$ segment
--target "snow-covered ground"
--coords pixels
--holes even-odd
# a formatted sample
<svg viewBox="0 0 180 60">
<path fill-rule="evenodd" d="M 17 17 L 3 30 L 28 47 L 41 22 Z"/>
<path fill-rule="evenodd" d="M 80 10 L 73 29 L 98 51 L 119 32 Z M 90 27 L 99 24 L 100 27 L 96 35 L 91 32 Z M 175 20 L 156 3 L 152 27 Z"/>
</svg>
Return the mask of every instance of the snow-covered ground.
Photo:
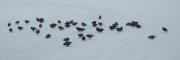
<svg viewBox="0 0 180 60">
<path fill-rule="evenodd" d="M 178 0 L 0 0 L 0 60 L 180 60 L 180 1 Z M 37 35 L 29 30 L 29 26 L 37 26 L 36 17 L 42 17 L 46 19 L 44 24 L 48 24 L 54 22 L 56 22 L 59 18 L 63 22 L 67 21 L 72 19 L 79 22 L 83 21 L 88 23 L 88 27 L 84 27 L 87 29 L 84 33 L 91 33 L 96 35 L 92 39 L 85 41 L 81 41 L 77 36 L 77 32 L 73 26 L 68 29 L 63 30 L 65 31 L 60 31 L 56 29 L 51 29 L 47 27 L 42 27 L 42 33 Z M 13 24 L 13 28 L 16 30 L 12 33 L 9 33 L 7 25 L 8 22 L 14 22 L 17 20 L 23 21 L 26 19 L 31 21 L 31 23 L 27 25 L 23 23 L 19 24 L 25 28 L 25 29 L 19 32 L 16 28 L 17 25 Z M 94 28 L 90 24 L 92 20 L 102 21 L 104 24 L 105 32 L 101 33 L 96 32 Z M 123 32 L 110 31 L 107 27 L 116 21 L 119 21 L 119 26 L 123 26 L 124 28 Z M 139 21 L 143 28 L 139 29 L 129 27 L 125 26 L 125 22 L 126 23 L 133 20 Z M 66 47 L 62 45 L 63 41 L 61 40 L 66 37 L 70 37 L 70 40 L 73 42 L 70 47 Z M 51 39 L 45 39 L 43 35 L 50 33 L 53 35 Z M 146 37 L 150 35 L 153 34 L 157 36 L 154 40 L 150 40 Z M 165 33 L 160 29 L 164 26 L 168 28 L 169 32 Z M 98 15 L 102 15 L 102 20 L 98 20 Z M 45 25 L 43 26 L 49 26 Z"/>
</svg>

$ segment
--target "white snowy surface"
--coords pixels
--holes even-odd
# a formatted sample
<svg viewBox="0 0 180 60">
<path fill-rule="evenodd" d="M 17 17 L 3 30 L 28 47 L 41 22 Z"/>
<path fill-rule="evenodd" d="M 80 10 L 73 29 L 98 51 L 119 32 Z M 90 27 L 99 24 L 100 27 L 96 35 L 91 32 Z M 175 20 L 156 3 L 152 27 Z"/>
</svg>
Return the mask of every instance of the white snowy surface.
<svg viewBox="0 0 180 60">
<path fill-rule="evenodd" d="M 180 1 L 178 0 L 0 0 L 0 60 L 180 60 Z M 56 29 L 51 29 L 47 27 L 43 27 L 41 34 L 37 35 L 29 30 L 29 26 L 37 26 L 36 17 L 42 17 L 46 19 L 44 25 L 50 23 L 55 22 L 59 19 L 64 22 L 72 19 L 76 21 L 82 22 L 83 21 L 88 23 L 87 29 L 84 33 L 91 33 L 95 34 L 95 38 L 85 41 L 81 41 L 81 39 L 77 38 L 77 32 L 73 26 L 68 29 L 63 30 L 65 31 L 60 31 Z M 17 25 L 12 24 L 15 31 L 9 34 L 7 24 L 9 22 L 14 22 L 17 20 L 24 21 L 25 19 L 33 21 L 28 25 L 21 23 L 20 26 L 24 26 L 25 29 L 19 32 L 16 28 Z M 103 21 L 104 25 L 105 31 L 101 33 L 96 32 L 90 24 L 93 20 Z M 124 28 L 123 32 L 110 31 L 107 27 L 116 21 L 119 21 L 119 26 L 123 26 Z M 125 22 L 126 23 L 133 20 L 139 21 L 143 28 L 139 29 L 129 27 L 125 26 Z M 65 47 L 61 44 L 63 43 L 62 39 L 66 37 L 70 37 L 70 40 L 73 42 L 70 47 Z M 53 35 L 51 39 L 45 39 L 44 37 L 46 33 L 50 33 Z M 150 35 L 153 34 L 157 36 L 154 40 L 150 40 L 146 37 Z M 168 28 L 169 32 L 165 33 L 160 30 L 164 26 Z M 102 20 L 98 20 L 97 17 L 102 14 Z"/>
</svg>

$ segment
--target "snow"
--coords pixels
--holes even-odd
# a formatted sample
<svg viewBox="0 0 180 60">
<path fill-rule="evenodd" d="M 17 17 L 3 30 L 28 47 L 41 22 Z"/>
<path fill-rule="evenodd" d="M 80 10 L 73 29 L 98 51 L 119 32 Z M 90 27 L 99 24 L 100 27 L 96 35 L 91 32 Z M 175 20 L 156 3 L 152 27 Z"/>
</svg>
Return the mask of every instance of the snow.
<svg viewBox="0 0 180 60">
<path fill-rule="evenodd" d="M 178 0 L 0 0 L 0 60 L 180 60 L 180 36 L 180 28 L 177 26 L 180 26 L 180 1 Z M 78 32 L 75 29 L 75 27 L 71 27 L 62 31 L 55 29 L 50 29 L 47 24 L 52 23 L 57 21 L 59 18 L 63 23 L 66 21 L 72 19 L 79 22 L 85 21 L 84 22 L 88 23 L 88 27 L 84 27 L 87 29 L 84 33 L 88 34 L 89 33 L 95 34 L 95 37 L 86 41 L 81 41 L 77 36 Z M 18 25 L 13 24 L 13 29 L 15 29 L 14 33 L 9 33 L 7 25 L 8 22 L 14 22 L 17 20 L 23 21 L 26 19 L 32 22 L 29 24 L 20 23 L 20 26 L 24 26 L 25 29 L 19 32 L 16 28 Z M 35 17 L 41 17 L 45 18 L 45 22 L 42 29 L 41 34 L 37 35 L 30 30 L 29 29 L 30 26 L 38 26 Z M 104 24 L 105 32 L 101 33 L 96 32 L 94 28 L 90 25 L 93 20 L 102 21 Z M 123 26 L 124 28 L 123 32 L 110 31 L 107 27 L 116 21 L 119 21 L 119 26 Z M 143 28 L 139 29 L 129 27 L 125 26 L 125 23 L 132 21 L 132 20 L 139 21 Z M 63 41 L 61 40 L 66 37 L 70 37 L 70 40 L 73 42 L 70 47 L 66 47 L 62 45 Z M 50 33 L 53 35 L 51 39 L 44 39 L 46 33 Z M 152 34 L 158 36 L 153 40 L 151 40 L 146 37 Z M 165 33 L 160 29 L 164 26 L 168 28 L 169 32 Z M 98 20 L 98 15 L 102 15 L 102 20 Z"/>
</svg>

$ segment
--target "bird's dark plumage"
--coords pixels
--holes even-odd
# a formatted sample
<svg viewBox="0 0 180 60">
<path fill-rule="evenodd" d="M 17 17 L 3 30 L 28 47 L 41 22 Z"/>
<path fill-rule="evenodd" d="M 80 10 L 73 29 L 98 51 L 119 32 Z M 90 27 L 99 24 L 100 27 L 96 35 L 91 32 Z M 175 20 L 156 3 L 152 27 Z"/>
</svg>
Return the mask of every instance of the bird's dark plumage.
<svg viewBox="0 0 180 60">
<path fill-rule="evenodd" d="M 18 24 L 21 22 L 19 21 L 14 22 L 17 24 Z"/>
<path fill-rule="evenodd" d="M 155 35 L 151 35 L 147 37 L 150 39 L 153 39 L 157 37 Z"/>
<path fill-rule="evenodd" d="M 61 21 L 60 20 L 57 21 L 60 25 Z"/>
<path fill-rule="evenodd" d="M 50 26 L 52 28 L 54 28 L 58 25 L 55 23 L 51 23 Z"/>
<path fill-rule="evenodd" d="M 83 22 L 80 24 L 83 26 L 87 26 L 87 24 Z"/>
<path fill-rule="evenodd" d="M 40 30 L 36 30 L 35 33 L 38 34 L 40 33 Z"/>
<path fill-rule="evenodd" d="M 30 27 L 31 30 L 33 31 L 38 30 L 34 27 Z"/>
<path fill-rule="evenodd" d="M 63 41 L 69 41 L 71 39 L 69 38 L 64 38 Z"/>
<path fill-rule="evenodd" d="M 58 26 L 59 30 L 64 30 L 64 27 L 62 26 Z"/>
<path fill-rule="evenodd" d="M 39 24 L 39 27 L 42 28 L 43 27 L 42 24 Z"/>
<path fill-rule="evenodd" d="M 22 30 L 24 28 L 22 26 L 18 26 L 17 29 Z"/>
<path fill-rule="evenodd" d="M 76 26 L 77 31 L 81 32 L 85 31 L 85 28 L 77 27 Z"/>
<path fill-rule="evenodd" d="M 63 43 L 64 46 L 69 47 L 70 46 L 72 42 L 68 41 L 67 41 Z"/>
<path fill-rule="evenodd" d="M 87 34 L 86 37 L 91 38 L 95 36 L 92 34 Z"/>
<path fill-rule="evenodd" d="M 9 28 L 9 32 L 13 32 L 13 29 L 11 28 Z"/>
<path fill-rule="evenodd" d="M 87 39 L 86 38 L 85 36 L 81 36 L 83 37 L 81 38 L 83 41 Z"/>
<path fill-rule="evenodd" d="M 11 26 L 11 23 L 8 23 L 8 26 Z"/>
<path fill-rule="evenodd" d="M 104 30 L 103 28 L 96 28 L 96 31 L 101 32 L 105 31 Z"/>
<path fill-rule="evenodd" d="M 168 29 L 166 27 L 162 27 L 162 29 L 164 32 L 168 32 Z"/>
<path fill-rule="evenodd" d="M 45 38 L 50 38 L 51 36 L 51 34 L 46 34 Z"/>
<path fill-rule="evenodd" d="M 44 22 L 44 18 L 38 18 L 37 16 L 36 20 L 37 22 L 42 23 Z"/>
<path fill-rule="evenodd" d="M 77 35 L 79 36 L 77 37 L 81 37 L 85 35 L 81 33 Z"/>
<path fill-rule="evenodd" d="M 121 31 L 123 30 L 123 27 L 118 28 L 116 30 L 120 32 Z"/>
<path fill-rule="evenodd" d="M 23 21 L 27 24 L 31 21 L 28 20 Z"/>
</svg>

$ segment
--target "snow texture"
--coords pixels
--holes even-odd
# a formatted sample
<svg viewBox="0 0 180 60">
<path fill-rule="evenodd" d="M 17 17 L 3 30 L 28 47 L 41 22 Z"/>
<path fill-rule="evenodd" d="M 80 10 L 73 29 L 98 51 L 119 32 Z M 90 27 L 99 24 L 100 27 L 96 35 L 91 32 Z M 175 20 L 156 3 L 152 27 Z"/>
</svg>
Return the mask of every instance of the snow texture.
<svg viewBox="0 0 180 60">
<path fill-rule="evenodd" d="M 180 0 L 0 0 L 0 60 L 180 60 L 180 17 Z M 84 28 L 88 29 L 84 33 L 88 34 L 90 33 L 96 35 L 91 39 L 83 41 L 76 35 L 80 32 L 77 32 L 74 26 L 73 26 L 62 31 L 59 31 L 57 28 L 53 29 L 49 28 L 48 24 L 56 22 L 59 18 L 64 24 L 67 21 L 72 20 L 80 22 L 86 22 L 88 26 Z M 40 17 L 45 18 L 42 29 L 40 34 L 34 33 L 28 28 L 32 26 L 38 27 L 38 22 L 36 22 L 36 17 Z M 98 33 L 91 25 L 91 21 L 95 21 L 93 20 L 99 21 L 105 23 L 102 27 L 106 29 L 102 33 Z M 119 25 L 124 27 L 123 32 L 111 31 L 107 27 L 117 21 Z M 124 25 L 128 22 L 133 21 L 138 21 L 142 25 L 142 29 L 133 28 Z M 68 47 L 63 46 L 63 38 L 67 38 L 65 37 L 69 37 L 72 44 Z M 11 22 L 12 26 L 11 27 L 15 30 L 11 33 L 9 33 L 7 23 Z M 150 35 L 156 35 L 157 37 L 153 40 L 146 38 Z M 52 34 L 52 37 L 49 39 L 45 39 L 45 34 Z M 25 28 L 21 31 L 20 31 L 15 27 L 22 26 Z M 161 27 L 167 27 L 168 32 L 163 32 Z M 31 22 L 29 24 L 21 23 L 25 20 L 30 20 Z M 14 22 L 19 20 L 21 24 L 17 25 Z M 100 21 L 98 18 L 99 15 L 102 15 L 102 19 Z"/>
</svg>

